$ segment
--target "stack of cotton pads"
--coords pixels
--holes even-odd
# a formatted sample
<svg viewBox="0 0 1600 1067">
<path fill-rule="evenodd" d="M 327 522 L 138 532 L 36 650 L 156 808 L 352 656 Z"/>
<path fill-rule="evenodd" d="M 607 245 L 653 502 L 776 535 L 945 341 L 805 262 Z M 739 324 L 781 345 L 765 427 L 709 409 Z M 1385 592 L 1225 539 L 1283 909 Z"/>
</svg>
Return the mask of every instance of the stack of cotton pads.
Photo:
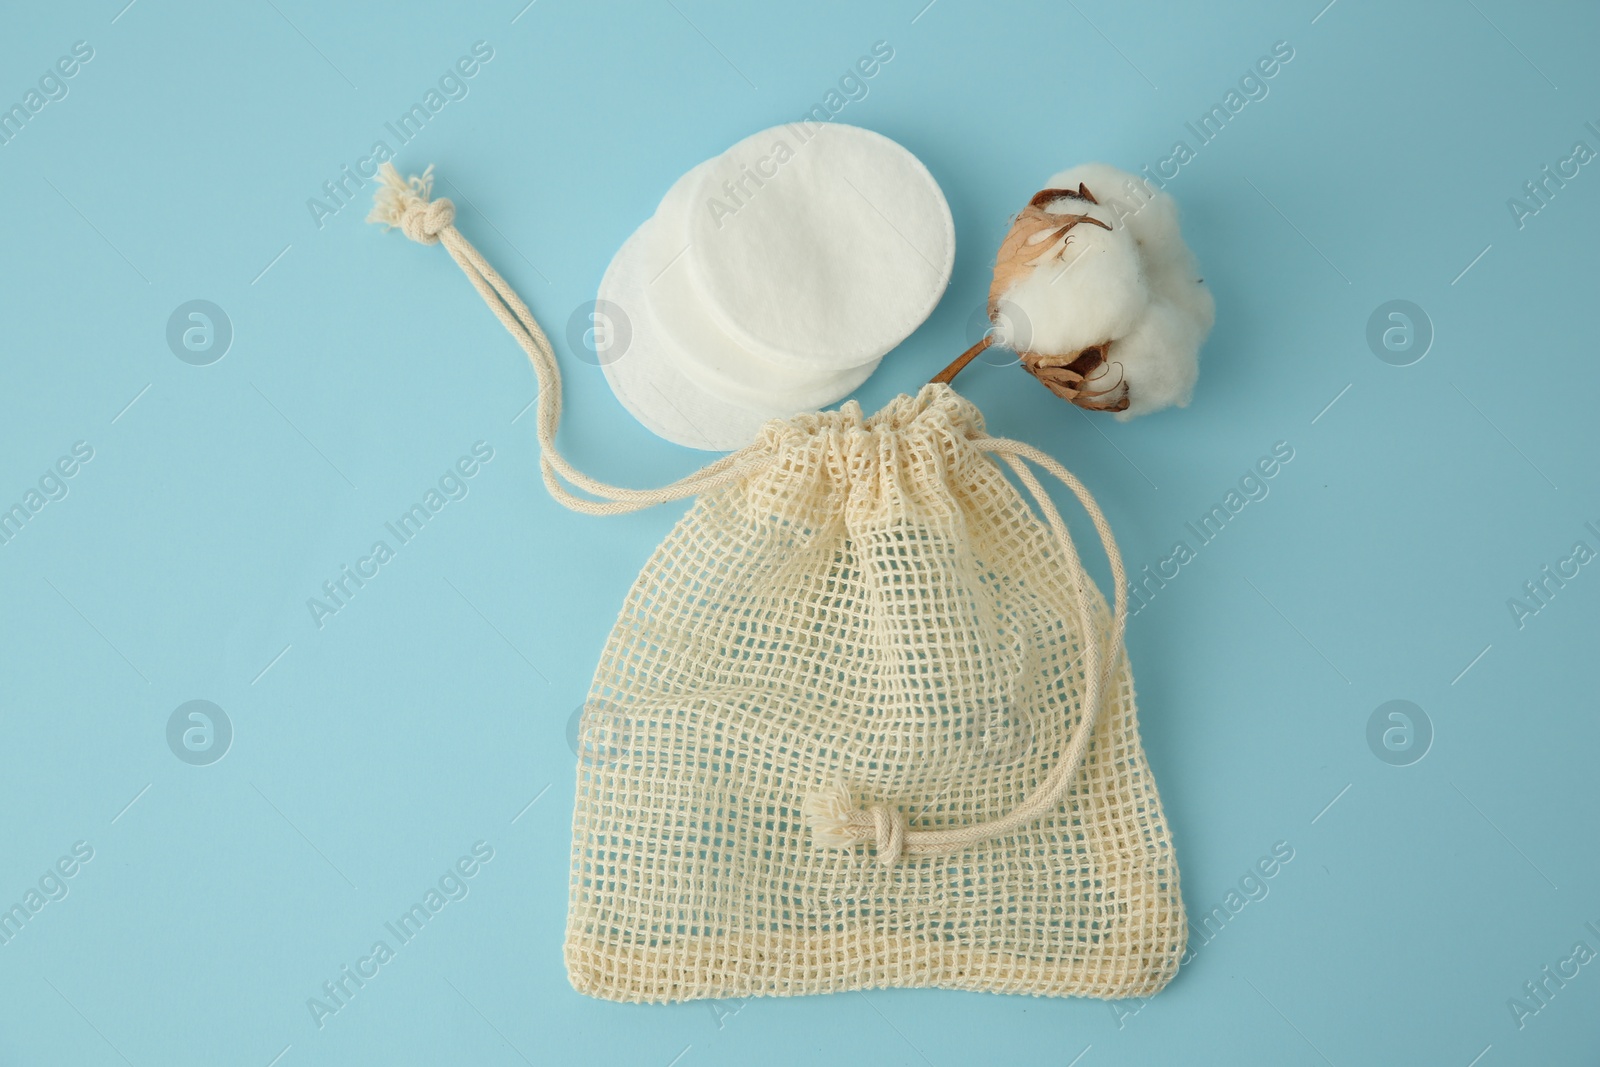
<svg viewBox="0 0 1600 1067">
<path fill-rule="evenodd" d="M 671 187 L 655 212 L 620 248 L 601 281 L 596 313 L 626 321 L 614 350 L 601 354 L 602 369 L 617 398 L 641 423 L 662 438 L 694 448 L 723 451 L 743 447 L 767 420 L 812 411 L 841 400 L 864 382 L 884 357 L 928 317 L 949 282 L 954 260 L 954 230 L 948 205 L 928 170 L 906 149 L 879 134 L 846 125 L 799 123 L 757 133 L 689 171 Z"/>
</svg>

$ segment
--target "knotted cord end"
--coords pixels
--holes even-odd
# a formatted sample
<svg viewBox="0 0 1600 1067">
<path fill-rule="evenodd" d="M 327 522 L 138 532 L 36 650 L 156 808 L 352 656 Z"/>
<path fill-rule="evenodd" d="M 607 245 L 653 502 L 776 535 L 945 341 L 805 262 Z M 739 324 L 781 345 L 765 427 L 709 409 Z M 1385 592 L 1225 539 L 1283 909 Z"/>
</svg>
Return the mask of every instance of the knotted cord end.
<svg viewBox="0 0 1600 1067">
<path fill-rule="evenodd" d="M 814 843 L 820 848 L 847 848 L 859 843 L 860 839 L 852 830 L 850 819 L 853 808 L 853 799 L 842 778 L 836 778 L 832 784 L 808 794 L 802 803 L 802 813 L 811 830 Z"/>
<path fill-rule="evenodd" d="M 379 169 L 380 186 L 374 198 L 374 206 L 366 221 L 400 229 L 411 240 L 424 244 L 436 244 L 441 233 L 453 224 L 454 204 L 447 198 L 431 199 L 432 179 L 432 164 L 422 174 L 402 178 L 391 162 L 384 162 Z"/>
<path fill-rule="evenodd" d="M 865 809 L 856 808 L 851 793 L 841 778 L 836 778 L 832 784 L 812 792 L 803 801 L 802 812 L 811 830 L 814 843 L 820 848 L 850 848 L 866 842 L 873 843 L 878 861 L 885 866 L 894 866 L 904 854 L 908 820 L 897 809 L 881 803 Z"/>
</svg>

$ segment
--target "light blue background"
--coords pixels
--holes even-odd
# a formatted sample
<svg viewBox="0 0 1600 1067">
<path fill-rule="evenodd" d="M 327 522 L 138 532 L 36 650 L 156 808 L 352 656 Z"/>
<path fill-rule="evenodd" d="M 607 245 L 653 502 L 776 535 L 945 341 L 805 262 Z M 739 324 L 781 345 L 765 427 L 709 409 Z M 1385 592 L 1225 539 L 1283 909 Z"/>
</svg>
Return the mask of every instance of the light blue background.
<svg viewBox="0 0 1600 1067">
<path fill-rule="evenodd" d="M 1506 602 L 1600 523 L 1595 326 L 1600 167 L 1587 166 L 1519 229 L 1506 202 L 1600 123 L 1593 5 L 1461 2 L 1137 3 L 741 5 L 729 2 L 329 5 L 296 0 L 220 5 L 112 1 L 15 8 L 0 39 L 0 103 L 10 104 L 79 39 L 95 56 L 0 154 L 3 230 L 0 503 L 9 507 L 79 440 L 95 455 L 0 553 L 1 904 L 9 906 L 79 840 L 95 855 L 0 952 L 0 1064 L 886 1064 L 1581 1064 L 1600 1056 L 1600 963 L 1589 964 L 1519 1029 L 1506 1002 L 1600 927 L 1596 691 L 1600 564 L 1588 565 L 1519 629 Z M 405 169 L 438 163 L 462 228 L 521 290 L 563 349 L 567 455 L 597 477 L 646 487 L 689 472 L 707 458 L 650 437 L 562 340 L 613 252 L 681 172 L 755 130 L 800 116 L 880 39 L 895 55 L 838 119 L 885 132 L 923 158 L 950 198 L 960 251 L 945 302 L 858 394 L 868 409 L 919 384 L 962 349 L 1007 218 L 1056 169 L 1086 160 L 1151 166 L 1279 40 L 1295 57 L 1170 183 L 1219 308 L 1193 406 L 1124 425 L 1065 406 L 1015 368 L 973 366 L 958 381 L 999 433 L 1035 442 L 1078 473 L 1104 504 L 1132 567 L 1153 564 L 1279 440 L 1295 458 L 1131 623 L 1146 744 L 1173 828 L 1191 915 L 1207 912 L 1280 840 L 1296 857 L 1146 1006 L 914 990 L 647 1008 L 588 1001 L 569 990 L 561 962 L 574 756 L 566 732 L 628 583 L 685 505 L 609 520 L 570 515 L 538 483 L 528 364 L 444 254 L 362 224 L 367 198 L 316 225 L 306 204 L 480 39 L 495 56 L 398 157 Z M 319 631 L 304 604 L 478 440 L 495 456 L 432 524 Z M 305 1004 L 480 839 L 495 855 L 427 928 L 319 1030 Z M 220 304 L 236 332 L 225 359 L 203 368 L 175 359 L 164 338 L 171 311 L 192 298 Z M 167 717 L 192 698 L 223 706 L 236 734 L 220 763 L 191 767 L 166 746 Z M 1418 703 L 1437 735 L 1420 763 L 1391 767 L 1367 747 L 1367 718 L 1392 698 Z M 1419 303 L 1436 335 L 1420 363 L 1392 367 L 1367 347 L 1367 318 L 1392 298 Z"/>
</svg>

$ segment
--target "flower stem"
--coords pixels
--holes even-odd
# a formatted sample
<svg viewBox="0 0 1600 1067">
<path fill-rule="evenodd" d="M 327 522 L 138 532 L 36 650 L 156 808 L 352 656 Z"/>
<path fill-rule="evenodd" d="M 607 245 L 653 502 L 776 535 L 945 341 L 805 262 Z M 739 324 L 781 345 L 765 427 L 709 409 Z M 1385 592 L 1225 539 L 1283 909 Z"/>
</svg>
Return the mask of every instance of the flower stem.
<svg viewBox="0 0 1600 1067">
<path fill-rule="evenodd" d="M 981 353 L 994 343 L 994 337 L 992 332 L 986 332 L 984 337 L 931 379 L 930 383 L 950 383 L 959 372 Z"/>
</svg>

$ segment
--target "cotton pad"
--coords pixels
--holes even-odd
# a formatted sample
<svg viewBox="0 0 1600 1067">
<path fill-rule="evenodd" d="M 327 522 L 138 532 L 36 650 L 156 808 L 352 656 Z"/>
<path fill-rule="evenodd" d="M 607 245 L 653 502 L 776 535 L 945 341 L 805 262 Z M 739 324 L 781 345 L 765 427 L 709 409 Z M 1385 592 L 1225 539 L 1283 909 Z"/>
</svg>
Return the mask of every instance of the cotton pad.
<svg viewBox="0 0 1600 1067">
<path fill-rule="evenodd" d="M 665 349 L 672 343 L 651 314 L 646 293 L 650 280 L 642 253 L 654 222 L 652 217 L 631 236 L 618 251 L 602 278 L 597 299 L 617 306 L 629 317 L 630 341 L 619 357 L 603 364 L 601 369 L 618 400 L 640 423 L 660 437 L 686 447 L 725 452 L 751 443 L 762 425 L 777 413 L 721 400 L 694 384 Z"/>
<path fill-rule="evenodd" d="M 688 259 L 694 254 L 689 231 L 689 213 L 698 182 L 712 165 L 709 161 L 696 167 L 675 182 L 660 204 L 645 235 L 641 252 L 648 281 L 647 299 L 652 316 L 671 343 L 664 347 L 690 381 L 721 400 L 786 415 L 822 408 L 847 397 L 869 377 L 880 360 L 845 370 L 807 367 L 798 362 L 780 363 L 755 355 L 731 338 L 709 313 Z"/>
<path fill-rule="evenodd" d="M 688 261 L 710 312 L 731 338 L 762 358 L 807 369 L 848 369 L 877 360 L 910 335 L 929 315 L 949 283 L 954 259 L 954 227 L 946 199 L 927 169 L 910 152 L 882 135 L 849 125 L 802 123 L 771 128 L 741 141 L 708 165 L 690 204 Z"/>
<path fill-rule="evenodd" d="M 606 272 L 599 296 L 629 315 L 629 348 L 602 368 L 619 401 L 653 433 L 688 447 L 725 451 L 748 443 L 766 421 L 830 406 L 860 387 L 887 353 L 924 321 L 948 285 L 954 257 L 954 231 L 947 203 L 926 168 L 903 148 L 880 135 L 854 127 L 803 123 L 769 129 L 694 168 L 674 183 L 653 216 L 625 243 Z"/>
</svg>

